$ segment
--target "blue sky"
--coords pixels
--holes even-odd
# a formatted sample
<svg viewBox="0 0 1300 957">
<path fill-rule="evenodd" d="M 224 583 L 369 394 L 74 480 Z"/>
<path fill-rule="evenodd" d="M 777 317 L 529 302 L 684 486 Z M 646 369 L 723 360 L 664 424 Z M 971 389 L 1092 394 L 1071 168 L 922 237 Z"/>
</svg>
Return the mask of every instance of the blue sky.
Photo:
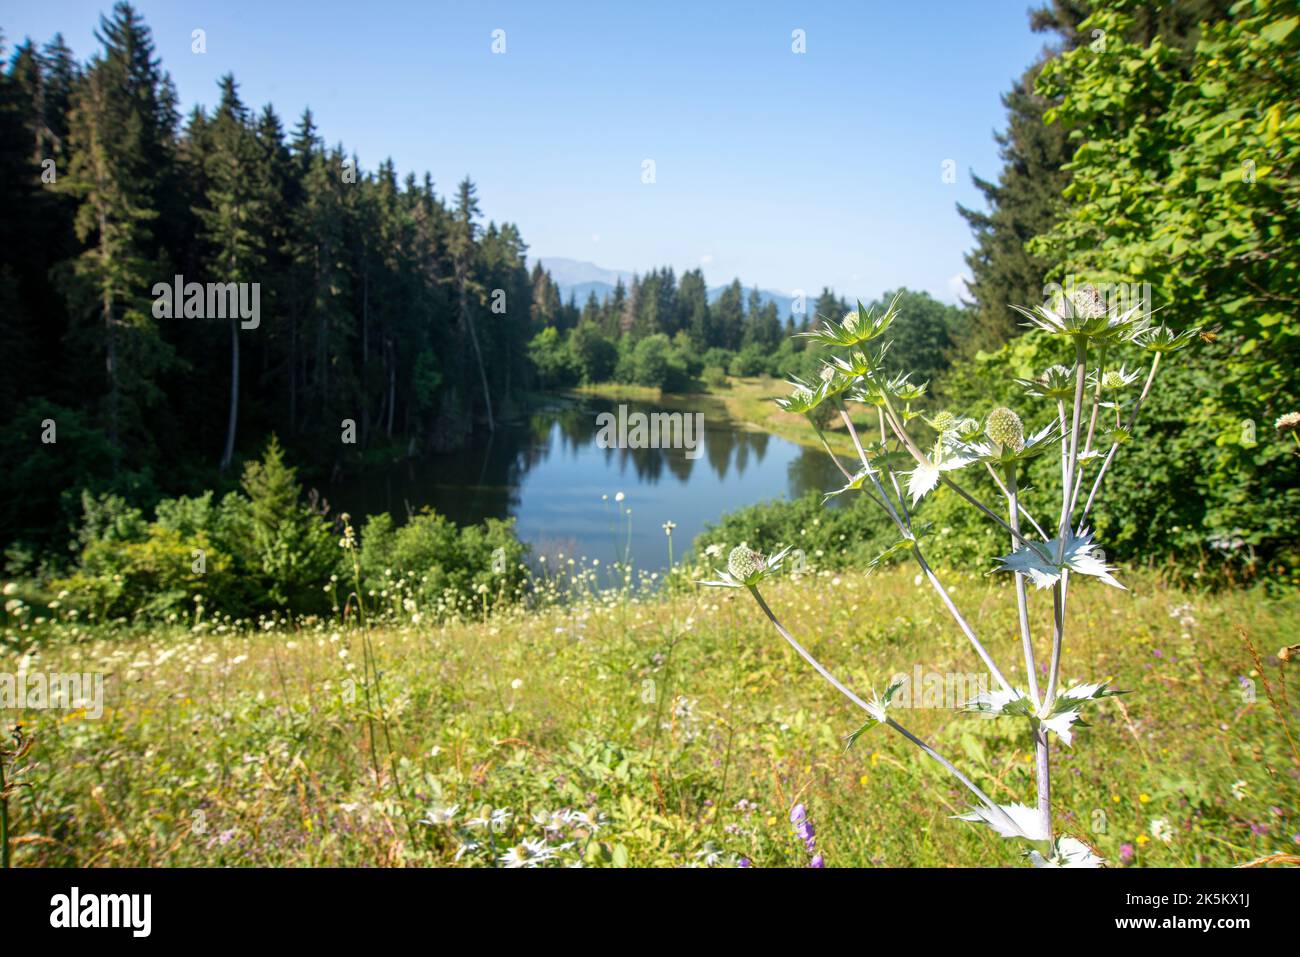
<svg viewBox="0 0 1300 957">
<path fill-rule="evenodd" d="M 466 173 L 476 181 L 486 217 L 518 222 L 532 257 L 561 256 L 639 272 L 668 263 L 680 271 L 702 265 L 711 285 L 732 279 L 786 292 L 830 285 L 850 297 L 870 298 L 902 284 L 952 301 L 972 237 L 954 204 L 981 204 L 969 173 L 993 178 L 1000 166 L 992 133 L 1005 125 L 999 96 L 1043 47 L 1026 23 L 1031 0 L 862 0 L 852 3 L 441 3 L 301 3 L 138 1 L 166 67 L 176 82 L 184 107 L 214 103 L 217 77 L 231 70 L 250 106 L 272 101 L 290 129 L 304 106 L 311 106 L 324 137 L 357 152 L 365 169 L 392 155 L 400 172 L 429 170 L 444 194 Z M 59 30 L 80 59 L 94 50 L 92 31 L 110 0 L 3 1 L 0 17 L 9 48 L 26 35 L 42 43 Z M 191 30 L 206 30 L 207 53 L 191 53 Z M 792 53 L 792 30 L 805 30 L 807 53 Z M 505 54 L 492 53 L 492 32 L 505 30 Z M 655 183 L 641 182 L 646 159 L 654 161 Z M 956 183 L 943 182 L 944 160 L 952 161 Z"/>
</svg>

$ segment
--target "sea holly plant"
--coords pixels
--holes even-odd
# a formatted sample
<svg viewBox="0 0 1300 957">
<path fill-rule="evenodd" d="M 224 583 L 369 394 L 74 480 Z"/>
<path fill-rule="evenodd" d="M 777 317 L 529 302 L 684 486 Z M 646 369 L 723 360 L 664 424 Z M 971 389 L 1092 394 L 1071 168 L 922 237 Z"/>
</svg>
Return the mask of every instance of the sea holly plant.
<svg viewBox="0 0 1300 957">
<path fill-rule="evenodd" d="M 783 410 L 805 415 L 847 483 L 827 495 L 862 494 L 878 505 L 900 536 L 876 561 L 909 555 L 997 686 L 967 703 L 966 712 L 1022 724 L 1034 747 L 1036 793 L 1032 804 L 995 802 L 969 776 L 895 719 L 894 686 L 864 699 L 840 681 L 785 628 L 762 595 L 762 582 L 779 571 L 789 547 L 767 557 L 743 544 L 734 549 L 717 578 L 700 584 L 747 590 L 778 633 L 811 667 L 867 715 L 868 720 L 846 738 L 848 747 L 878 724 L 902 735 L 950 772 L 975 798 L 970 810 L 958 818 L 988 826 L 1000 836 L 1022 842 L 1030 864 L 1046 867 L 1096 867 L 1105 862 L 1083 840 L 1054 830 L 1050 771 L 1052 738 L 1069 748 L 1088 711 L 1102 698 L 1120 693 L 1103 680 L 1060 687 L 1061 660 L 1067 637 L 1068 601 L 1072 587 L 1122 587 L 1087 523 L 1118 449 L 1129 441 L 1163 357 L 1193 342 L 1196 329 L 1172 330 L 1138 307 L 1122 311 L 1111 307 L 1093 286 L 1083 286 L 1040 307 L 1017 309 L 1036 333 L 1060 338 L 1074 362 L 1052 366 L 1036 377 L 1017 380 L 1025 395 L 1023 409 L 995 408 L 977 416 L 945 410 L 924 416 L 912 407 L 926 390 L 905 371 L 887 370 L 888 342 L 882 338 L 897 317 L 896 300 L 877 315 L 862 308 L 804 334 L 826 348 L 829 357 L 816 381 L 793 381 L 790 396 L 775 400 Z M 1013 576 L 1025 686 L 1014 686 L 990 654 L 924 554 L 923 539 L 928 526 L 913 517 L 925 497 L 942 484 L 1006 533 L 1009 551 L 996 557 L 989 571 Z M 1039 521 L 1022 494 L 1026 463 L 1045 454 L 1059 458 L 1060 498 Z M 859 460 L 851 471 L 832 451 L 814 414 L 824 405 L 842 422 Z M 983 502 L 961 479 L 972 472 L 987 472 L 1002 501 Z M 1051 603 L 1050 636 L 1031 633 L 1030 597 Z M 876 427 L 861 435 L 850 414 L 849 402 L 867 407 Z M 1048 661 L 1045 684 L 1039 682 L 1040 660 Z"/>
</svg>

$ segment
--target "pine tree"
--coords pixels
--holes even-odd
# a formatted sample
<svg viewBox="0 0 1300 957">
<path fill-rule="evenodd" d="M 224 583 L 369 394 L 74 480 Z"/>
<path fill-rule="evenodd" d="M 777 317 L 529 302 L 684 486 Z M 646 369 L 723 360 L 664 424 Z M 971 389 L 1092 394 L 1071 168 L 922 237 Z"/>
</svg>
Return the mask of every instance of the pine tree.
<svg viewBox="0 0 1300 957">
<path fill-rule="evenodd" d="M 467 177 L 459 184 L 450 237 L 450 247 L 455 272 L 454 276 L 458 305 L 458 316 L 462 330 L 467 331 L 472 345 L 481 384 L 489 431 L 495 431 L 491 394 L 483 354 L 480 348 L 475 319 L 470 306 L 471 294 L 476 295 L 482 288 L 474 281 L 473 268 L 477 252 L 477 218 L 480 214 L 474 183 Z"/>
<path fill-rule="evenodd" d="M 107 386 L 105 419 L 110 443 L 120 453 L 124 428 L 137 422 L 140 408 L 160 398 L 154 380 L 171 356 L 159 334 L 143 291 L 152 289 L 158 243 L 152 226 L 159 217 L 158 198 L 165 188 L 170 161 L 174 98 L 155 59 L 149 31 L 128 4 L 117 4 L 112 19 L 103 18 L 97 35 L 105 47 L 91 62 L 74 95 L 68 130 L 72 159 L 59 187 L 78 200 L 75 224 L 77 237 L 89 246 L 71 265 L 73 280 L 69 292 L 73 312 L 81 316 L 97 313 Z"/>
</svg>

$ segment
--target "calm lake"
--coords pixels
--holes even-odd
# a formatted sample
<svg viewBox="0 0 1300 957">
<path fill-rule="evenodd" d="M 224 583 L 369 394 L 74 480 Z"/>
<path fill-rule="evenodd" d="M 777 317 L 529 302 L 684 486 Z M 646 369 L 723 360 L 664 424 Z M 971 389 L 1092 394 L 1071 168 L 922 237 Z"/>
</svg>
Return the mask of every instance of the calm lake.
<svg viewBox="0 0 1300 957">
<path fill-rule="evenodd" d="M 794 498 L 810 490 L 826 491 L 844 483 L 825 453 L 761 432 L 747 430 L 727 418 L 723 405 L 707 401 L 665 405 L 587 397 L 554 396 L 514 421 L 501 422 L 491 438 L 455 453 L 406 462 L 335 484 L 326 493 L 334 510 L 361 516 L 387 511 L 399 522 L 426 505 L 462 525 L 490 518 L 515 518 L 519 537 L 532 546 L 534 555 L 597 558 L 604 564 L 615 559 L 615 496 L 624 493 L 623 508 L 630 508 L 630 546 L 635 567 L 652 570 L 668 565 L 664 522 L 675 522 L 674 549 L 677 560 L 708 523 L 741 506 L 778 497 Z M 703 412 L 703 449 L 688 455 L 683 448 L 604 448 L 597 442 L 600 413 L 618 414 L 621 403 L 628 413 Z M 628 540 L 628 520 L 621 521 L 619 550 Z"/>
</svg>

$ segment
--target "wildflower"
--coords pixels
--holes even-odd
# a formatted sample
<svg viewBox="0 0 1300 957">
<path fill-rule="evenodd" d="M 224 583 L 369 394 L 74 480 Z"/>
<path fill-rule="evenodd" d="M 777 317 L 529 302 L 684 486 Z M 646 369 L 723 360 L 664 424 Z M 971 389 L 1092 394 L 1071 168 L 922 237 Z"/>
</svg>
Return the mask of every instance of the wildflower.
<svg viewBox="0 0 1300 957">
<path fill-rule="evenodd" d="M 1076 377 L 1074 372 L 1065 366 L 1057 364 L 1050 367 L 1035 379 L 1016 379 L 1017 383 L 1027 390 L 1027 394 L 1037 397 L 1059 400 L 1071 399 L 1076 389 Z"/>
<path fill-rule="evenodd" d="M 522 687 L 523 683 L 522 679 L 516 678 L 511 681 L 510 686 L 512 690 L 517 690 Z"/>
<path fill-rule="evenodd" d="M 986 420 L 985 431 L 989 438 L 1001 446 L 1008 447 L 1016 451 L 1023 449 L 1025 444 L 1024 428 L 1020 417 L 1010 409 L 1003 407 L 999 407 L 991 412 Z"/>
<path fill-rule="evenodd" d="M 1133 843 L 1126 842 L 1121 845 L 1120 852 L 1121 861 L 1128 862 L 1135 856 L 1135 849 Z"/>
<path fill-rule="evenodd" d="M 1133 339 L 1145 332 L 1149 319 L 1141 314 L 1141 302 L 1121 314 L 1110 310 L 1099 292 L 1092 285 L 1086 285 L 1055 301 L 1052 307 L 1036 306 L 1032 310 L 1012 305 L 1014 309 L 1030 321 L 1025 325 L 1053 334 L 1067 336 L 1073 339 L 1118 340 Z"/>
<path fill-rule="evenodd" d="M 731 551 L 728 560 L 728 569 L 735 578 L 744 581 L 754 576 L 765 569 L 765 562 L 762 554 L 741 544 Z"/>
<path fill-rule="evenodd" d="M 1151 821 L 1150 827 L 1152 837 L 1167 844 L 1172 842 L 1173 832 L 1166 819 L 1162 818 L 1156 818 Z"/>
<path fill-rule="evenodd" d="M 621 503 L 625 498 L 624 492 L 620 491 L 615 494 L 615 502 Z"/>
<path fill-rule="evenodd" d="M 498 859 L 501 865 L 508 868 L 534 868 L 555 856 L 555 850 L 547 846 L 544 841 L 525 839 L 518 845 L 511 848 Z"/>
<path fill-rule="evenodd" d="M 1164 325 L 1158 325 L 1148 330 L 1144 330 L 1133 340 L 1149 351 L 1159 353 L 1168 353 L 1176 351 L 1186 346 L 1200 331 L 1200 327 L 1194 327 L 1177 332 Z"/>
<path fill-rule="evenodd" d="M 1135 383 L 1140 376 L 1140 372 L 1136 371 L 1129 372 L 1122 366 L 1117 370 L 1113 369 L 1107 371 L 1101 376 L 1100 383 L 1103 390 L 1114 391 L 1125 388 Z"/>
<path fill-rule="evenodd" d="M 926 420 L 936 432 L 943 434 L 954 430 L 959 422 L 958 417 L 946 409 L 938 413 L 931 419 Z"/>
<path fill-rule="evenodd" d="M 1149 794 L 1144 792 L 1139 794 L 1139 802 L 1145 804 L 1151 801 Z"/>
<path fill-rule="evenodd" d="M 662 526 L 667 536 L 671 536 L 673 530 L 677 527 L 675 523 L 671 521 L 666 521 Z"/>
<path fill-rule="evenodd" d="M 823 854 L 819 853 L 813 857 L 808 866 L 811 868 L 824 868 L 825 864 Z"/>
<path fill-rule="evenodd" d="M 767 557 L 743 543 L 733 548 L 728 558 L 728 571 L 719 570 L 717 579 L 697 582 L 704 585 L 735 588 L 755 586 L 767 576 L 779 570 L 786 556 L 792 550 L 790 545 Z"/>
<path fill-rule="evenodd" d="M 883 334 L 898 314 L 894 300 L 884 312 L 878 315 L 864 308 L 859 301 L 857 309 L 844 315 L 838 324 L 828 318 L 819 329 L 797 334 L 826 345 L 841 347 L 850 347 L 862 344 Z"/>
<path fill-rule="evenodd" d="M 1288 432 L 1294 432 L 1300 428 L 1300 412 L 1296 411 L 1291 411 L 1280 416 L 1275 422 L 1275 427 L 1278 432 L 1284 434 Z M 9 594 L 8 589 L 5 594 Z"/>
<path fill-rule="evenodd" d="M 1244 800 L 1247 796 L 1247 782 L 1244 780 L 1237 780 L 1230 787 L 1231 793 L 1234 798 L 1239 801 Z"/>
</svg>

